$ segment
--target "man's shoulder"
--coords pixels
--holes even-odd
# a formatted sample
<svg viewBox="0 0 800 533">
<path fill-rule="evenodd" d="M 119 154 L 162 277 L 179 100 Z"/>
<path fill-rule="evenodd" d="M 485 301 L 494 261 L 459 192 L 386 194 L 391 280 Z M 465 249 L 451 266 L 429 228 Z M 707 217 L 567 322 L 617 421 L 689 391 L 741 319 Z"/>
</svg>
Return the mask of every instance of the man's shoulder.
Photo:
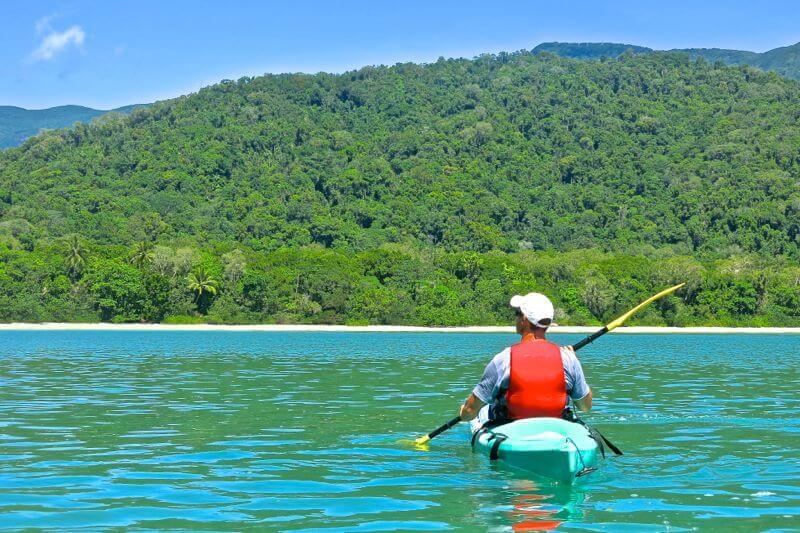
<svg viewBox="0 0 800 533">
<path fill-rule="evenodd" d="M 575 352 L 571 346 L 561 346 L 560 349 L 562 361 L 565 371 L 571 374 L 578 374 L 581 370 L 581 364 Z"/>
<path fill-rule="evenodd" d="M 492 360 L 492 363 L 496 365 L 501 366 L 507 365 L 510 361 L 510 356 L 511 350 L 509 346 L 503 350 L 495 355 Z"/>
<path fill-rule="evenodd" d="M 577 360 L 577 356 L 572 346 L 559 346 L 560 351 L 562 358 L 569 360 Z"/>
</svg>

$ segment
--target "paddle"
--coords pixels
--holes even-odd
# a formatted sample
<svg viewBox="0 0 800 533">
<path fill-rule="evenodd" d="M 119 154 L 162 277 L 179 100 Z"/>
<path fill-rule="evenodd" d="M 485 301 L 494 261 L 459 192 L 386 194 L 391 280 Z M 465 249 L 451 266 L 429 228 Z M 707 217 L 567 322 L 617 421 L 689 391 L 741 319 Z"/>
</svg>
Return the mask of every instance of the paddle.
<svg viewBox="0 0 800 533">
<path fill-rule="evenodd" d="M 630 310 L 620 316 L 599 330 L 573 345 L 573 349 L 576 351 L 597 339 L 598 338 L 622 325 L 632 315 L 654 301 L 655 301 L 674 292 L 686 283 L 682 283 L 662 291 L 642 302 Z M 414 441 L 416 445 L 423 445 L 440 434 L 456 425 L 461 421 L 460 417 L 455 417 L 433 431 L 424 436 L 418 438 Z"/>
</svg>

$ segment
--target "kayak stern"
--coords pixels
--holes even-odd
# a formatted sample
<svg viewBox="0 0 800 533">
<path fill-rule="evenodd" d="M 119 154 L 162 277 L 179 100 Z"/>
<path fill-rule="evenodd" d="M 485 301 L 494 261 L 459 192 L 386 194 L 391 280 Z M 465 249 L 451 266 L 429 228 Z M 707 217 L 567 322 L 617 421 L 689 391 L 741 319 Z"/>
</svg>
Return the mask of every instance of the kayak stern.
<svg viewBox="0 0 800 533">
<path fill-rule="evenodd" d="M 558 481 L 573 482 L 576 478 L 597 468 L 598 460 L 598 446 L 585 426 L 555 418 L 535 418 L 519 420 L 495 427 L 478 435 L 474 440 L 473 450 L 489 456 L 496 440 L 501 439 L 496 451 L 498 462 L 514 468 L 523 470 Z"/>
</svg>

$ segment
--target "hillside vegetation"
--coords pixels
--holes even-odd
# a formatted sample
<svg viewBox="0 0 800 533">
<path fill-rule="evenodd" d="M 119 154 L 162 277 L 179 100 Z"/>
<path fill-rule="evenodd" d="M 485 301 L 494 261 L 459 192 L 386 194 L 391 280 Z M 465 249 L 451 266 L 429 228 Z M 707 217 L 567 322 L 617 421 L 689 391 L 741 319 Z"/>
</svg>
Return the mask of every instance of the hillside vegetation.
<svg viewBox="0 0 800 533">
<path fill-rule="evenodd" d="M 618 60 L 590 62 L 523 53 L 363 69 L 342 75 L 281 75 L 226 81 L 191 95 L 66 131 L 48 132 L 0 155 L 0 248 L 3 252 L 0 319 L 173 320 L 358 322 L 448 324 L 505 322 L 511 293 L 546 289 L 553 297 L 565 323 L 598 322 L 664 284 L 690 279 L 682 301 L 665 302 L 639 320 L 651 323 L 798 323 L 800 273 L 795 265 L 799 256 L 800 84 L 746 67 L 730 68 L 673 54 L 624 55 Z"/>
</svg>

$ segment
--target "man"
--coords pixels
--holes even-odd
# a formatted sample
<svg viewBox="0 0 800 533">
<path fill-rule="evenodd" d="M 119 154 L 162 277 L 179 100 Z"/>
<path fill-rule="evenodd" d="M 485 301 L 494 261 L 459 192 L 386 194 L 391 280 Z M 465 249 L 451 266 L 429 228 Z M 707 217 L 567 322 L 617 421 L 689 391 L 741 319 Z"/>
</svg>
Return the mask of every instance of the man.
<svg viewBox="0 0 800 533">
<path fill-rule="evenodd" d="M 559 347 L 545 339 L 546 330 L 553 324 L 554 308 L 548 297 L 538 293 L 530 293 L 524 296 L 515 295 L 509 302 L 516 312 L 516 331 L 521 337 L 521 341 L 497 354 L 487 366 L 480 381 L 460 409 L 460 418 L 465 421 L 476 419 L 472 424 L 474 430 L 483 425 L 491 426 L 518 419 L 545 416 L 562 418 L 571 398 L 576 407 L 583 411 L 591 410 L 592 403 L 592 393 L 586 382 L 581 365 L 571 347 Z"/>
</svg>

